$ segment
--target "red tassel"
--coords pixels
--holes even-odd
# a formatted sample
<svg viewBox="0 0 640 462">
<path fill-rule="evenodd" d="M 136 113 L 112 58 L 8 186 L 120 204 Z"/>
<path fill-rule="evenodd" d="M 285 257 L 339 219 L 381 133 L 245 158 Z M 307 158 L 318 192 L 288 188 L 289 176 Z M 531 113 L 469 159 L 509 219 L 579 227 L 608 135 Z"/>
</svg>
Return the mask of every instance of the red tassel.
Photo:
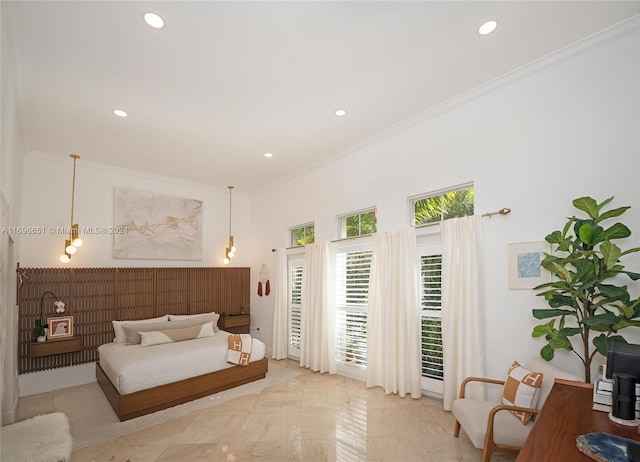
<svg viewBox="0 0 640 462">
<path fill-rule="evenodd" d="M 258 285 L 258 295 L 261 296 L 262 296 L 262 282 L 259 282 Z"/>
<path fill-rule="evenodd" d="M 265 284 L 265 294 L 267 297 L 270 293 L 270 282 L 268 279 Z"/>
</svg>

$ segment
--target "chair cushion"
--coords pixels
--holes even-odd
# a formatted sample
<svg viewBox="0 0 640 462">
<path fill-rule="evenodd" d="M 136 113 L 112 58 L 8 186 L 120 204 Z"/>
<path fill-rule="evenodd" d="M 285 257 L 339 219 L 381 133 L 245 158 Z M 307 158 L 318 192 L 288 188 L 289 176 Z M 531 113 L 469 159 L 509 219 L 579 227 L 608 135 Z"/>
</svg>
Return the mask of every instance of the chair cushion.
<svg viewBox="0 0 640 462">
<path fill-rule="evenodd" d="M 502 400 L 503 404 L 532 408 L 536 407 L 543 379 L 543 374 L 539 372 L 533 372 L 523 367 L 516 361 L 514 361 L 508 372 L 503 389 Z M 532 414 L 528 412 L 511 411 L 518 419 L 523 424 L 527 424 L 531 418 Z"/>
<path fill-rule="evenodd" d="M 452 405 L 452 412 L 471 441 L 476 448 L 480 449 L 484 448 L 485 437 L 487 428 L 488 416 L 491 410 L 500 403 L 488 401 L 464 398 L 455 400 Z M 494 424 L 494 443 L 501 445 L 507 445 L 517 447 L 522 447 L 534 422 L 532 421 L 525 425 L 519 424 L 519 419 L 510 412 L 504 411 L 500 411 L 495 415 Z"/>
</svg>

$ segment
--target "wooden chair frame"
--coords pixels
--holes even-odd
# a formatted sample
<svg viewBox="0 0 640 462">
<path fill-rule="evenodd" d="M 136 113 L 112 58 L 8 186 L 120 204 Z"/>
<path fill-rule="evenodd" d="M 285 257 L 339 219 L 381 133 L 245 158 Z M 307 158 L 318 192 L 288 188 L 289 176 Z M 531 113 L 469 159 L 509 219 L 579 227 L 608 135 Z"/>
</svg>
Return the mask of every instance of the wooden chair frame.
<svg viewBox="0 0 640 462">
<path fill-rule="evenodd" d="M 497 444 L 493 439 L 494 433 L 494 425 L 495 415 L 501 411 L 508 411 L 529 412 L 533 414 L 538 414 L 540 410 L 533 408 L 528 408 L 517 406 L 501 404 L 496 403 L 496 405 L 491 411 L 488 416 L 486 433 L 482 457 L 482 462 L 489 462 L 494 452 L 504 452 L 518 454 L 521 448 L 513 446 Z M 479 382 L 489 384 L 504 385 L 506 381 L 479 377 L 467 377 L 462 383 L 460 388 L 459 399 L 465 398 L 466 385 L 471 382 Z M 461 425 L 456 418 L 454 429 L 454 437 L 459 437 Z"/>
</svg>

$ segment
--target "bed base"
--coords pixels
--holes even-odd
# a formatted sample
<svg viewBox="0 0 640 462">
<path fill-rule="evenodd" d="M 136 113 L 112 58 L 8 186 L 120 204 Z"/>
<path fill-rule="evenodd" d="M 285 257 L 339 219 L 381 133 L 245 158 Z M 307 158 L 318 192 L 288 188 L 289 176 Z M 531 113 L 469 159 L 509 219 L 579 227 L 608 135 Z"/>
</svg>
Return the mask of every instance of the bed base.
<svg viewBox="0 0 640 462">
<path fill-rule="evenodd" d="M 257 380 L 265 378 L 268 367 L 268 359 L 264 358 L 244 366 L 236 366 L 211 373 L 124 395 L 120 394 L 101 368 L 98 361 L 96 364 L 96 373 L 97 381 L 120 421 L 124 421 L 164 409 Z"/>
</svg>

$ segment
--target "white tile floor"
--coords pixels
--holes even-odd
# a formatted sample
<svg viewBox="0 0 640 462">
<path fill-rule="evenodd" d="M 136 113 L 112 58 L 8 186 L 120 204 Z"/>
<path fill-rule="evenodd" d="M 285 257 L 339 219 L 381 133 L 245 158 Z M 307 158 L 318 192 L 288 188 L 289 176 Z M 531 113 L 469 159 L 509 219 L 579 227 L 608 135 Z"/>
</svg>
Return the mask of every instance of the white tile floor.
<svg viewBox="0 0 640 462">
<path fill-rule="evenodd" d="M 114 438 L 74 450 L 71 462 L 107 462 L 292 461 L 310 462 L 331 461 L 440 462 L 459 461 L 468 462 L 481 460 L 481 451 L 474 448 L 464 433 L 458 439 L 452 436 L 454 420 L 451 413 L 443 411 L 441 402 L 426 398 L 416 400 L 385 394 L 381 388 L 366 388 L 363 383 L 334 375 L 313 373 L 291 361 L 280 361 L 277 365 L 295 369 L 300 374 L 281 383 L 265 387 L 260 393 L 239 396 L 206 408 L 196 410 Z M 111 408 L 102 408 L 104 400 L 98 387 L 84 386 L 21 398 L 17 415 L 20 420 L 34 415 L 62 410 L 73 412 L 84 408 L 86 419 L 72 419 L 72 433 L 92 432 L 92 419 L 114 418 Z M 495 454 L 491 462 L 515 461 L 514 455 Z M 87 408 L 98 406 L 98 412 L 86 413 Z"/>
</svg>

